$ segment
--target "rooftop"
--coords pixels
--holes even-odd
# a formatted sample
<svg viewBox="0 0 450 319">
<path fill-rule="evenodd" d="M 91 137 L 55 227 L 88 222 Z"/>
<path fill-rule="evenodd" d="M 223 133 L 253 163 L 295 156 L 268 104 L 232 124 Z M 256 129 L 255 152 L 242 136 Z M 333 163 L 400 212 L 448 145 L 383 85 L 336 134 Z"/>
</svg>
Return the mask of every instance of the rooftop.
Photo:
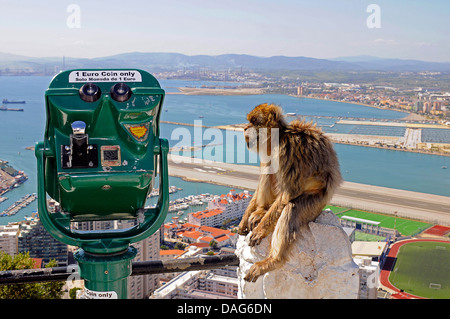
<svg viewBox="0 0 450 319">
<path fill-rule="evenodd" d="M 358 241 L 354 241 L 352 244 L 352 255 L 357 256 L 367 256 L 372 257 L 381 256 L 387 245 L 387 242 L 374 242 Z"/>
</svg>

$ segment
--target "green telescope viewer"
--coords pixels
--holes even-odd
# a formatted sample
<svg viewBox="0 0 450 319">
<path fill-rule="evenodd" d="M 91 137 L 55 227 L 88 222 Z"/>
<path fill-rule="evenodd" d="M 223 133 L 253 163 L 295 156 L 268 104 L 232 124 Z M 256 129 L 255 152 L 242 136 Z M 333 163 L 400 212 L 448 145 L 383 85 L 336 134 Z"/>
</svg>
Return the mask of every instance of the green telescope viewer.
<svg viewBox="0 0 450 319">
<path fill-rule="evenodd" d="M 168 169 L 167 165 L 168 141 L 159 137 L 159 121 L 165 93 L 155 78 L 146 71 L 133 69 L 117 69 L 105 70 L 81 69 L 61 72 L 54 77 L 45 93 L 46 121 L 44 141 L 36 144 L 35 152 L 38 164 L 38 202 L 40 219 L 48 231 L 56 238 L 65 243 L 83 248 L 85 252 L 97 254 L 116 253 L 127 249 L 130 243 L 144 239 L 160 228 L 166 216 L 168 207 Z M 103 231 L 80 231 L 71 228 L 71 222 L 86 221 L 121 220 L 135 220 L 135 226 L 127 229 Z M 153 187 L 157 170 L 159 170 L 159 199 L 155 208 L 144 208 L 146 200 Z M 49 212 L 46 201 L 48 196 L 60 203 L 60 212 Z"/>
</svg>

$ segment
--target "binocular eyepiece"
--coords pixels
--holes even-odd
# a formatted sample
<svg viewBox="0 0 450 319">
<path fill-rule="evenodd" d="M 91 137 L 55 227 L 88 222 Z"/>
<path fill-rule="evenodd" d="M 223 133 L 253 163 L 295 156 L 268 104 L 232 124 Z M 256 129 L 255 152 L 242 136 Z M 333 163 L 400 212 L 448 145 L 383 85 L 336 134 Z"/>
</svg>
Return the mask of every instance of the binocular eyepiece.
<svg viewBox="0 0 450 319">
<path fill-rule="evenodd" d="M 86 102 L 94 102 L 98 100 L 101 96 L 101 91 L 99 87 L 96 84 L 92 83 L 87 83 L 82 86 L 79 91 L 79 94 L 82 100 Z"/>
<path fill-rule="evenodd" d="M 92 83 L 86 83 L 80 88 L 79 93 L 81 99 L 86 102 L 95 102 L 101 97 L 102 93 L 100 88 L 96 84 Z M 128 101 L 132 94 L 131 88 L 127 84 L 123 83 L 117 83 L 112 86 L 110 90 L 110 94 L 113 99 L 118 102 L 123 102 Z"/>
</svg>

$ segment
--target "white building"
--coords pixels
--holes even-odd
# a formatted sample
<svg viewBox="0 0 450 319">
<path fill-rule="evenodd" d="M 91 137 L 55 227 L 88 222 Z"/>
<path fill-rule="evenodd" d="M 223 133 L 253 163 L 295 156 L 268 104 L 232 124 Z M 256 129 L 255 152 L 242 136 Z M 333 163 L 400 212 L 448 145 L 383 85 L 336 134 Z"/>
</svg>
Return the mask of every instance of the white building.
<svg viewBox="0 0 450 319">
<path fill-rule="evenodd" d="M 160 288 L 156 290 L 150 298 L 153 299 L 237 299 L 238 283 L 237 277 L 231 277 L 219 274 L 214 270 L 203 270 L 201 271 L 196 271 L 182 272 L 177 276 Z"/>
<path fill-rule="evenodd" d="M 8 224 L 10 225 L 0 226 L 0 251 L 10 255 L 13 256 L 17 254 L 18 254 L 18 239 L 19 225 Z"/>
<path fill-rule="evenodd" d="M 229 193 L 218 196 L 208 204 L 207 210 L 189 214 L 189 223 L 203 226 L 222 227 L 224 223 L 237 219 L 241 219 L 251 199 L 252 195 L 245 191 L 237 194 L 234 189 L 231 189 Z"/>
<path fill-rule="evenodd" d="M 202 226 L 217 227 L 221 227 L 224 223 L 226 219 L 223 210 L 219 209 L 207 209 L 207 210 L 195 212 L 193 213 L 189 213 L 189 217 L 188 222 L 191 224 Z"/>
<path fill-rule="evenodd" d="M 225 267 L 225 268 L 210 270 L 188 271 L 187 272 L 175 273 L 175 277 L 153 292 L 150 298 L 153 299 L 220 299 L 237 298 L 238 285 L 237 270 L 236 266 Z M 179 259 L 202 255 L 202 249 L 191 245 L 184 253 L 175 258 Z"/>
<path fill-rule="evenodd" d="M 380 286 L 379 278 L 380 272 L 380 261 L 386 253 L 388 247 L 387 242 L 376 242 L 354 241 L 352 244 L 352 256 L 354 261 L 359 267 L 360 284 L 359 299 L 376 299 L 378 289 Z"/>
<path fill-rule="evenodd" d="M 380 270 L 379 262 L 373 261 L 368 257 L 358 256 L 353 258 L 354 262 L 359 266 L 360 286 L 359 295 L 359 299 L 377 299 L 377 291 L 380 286 L 379 278 Z"/>
</svg>

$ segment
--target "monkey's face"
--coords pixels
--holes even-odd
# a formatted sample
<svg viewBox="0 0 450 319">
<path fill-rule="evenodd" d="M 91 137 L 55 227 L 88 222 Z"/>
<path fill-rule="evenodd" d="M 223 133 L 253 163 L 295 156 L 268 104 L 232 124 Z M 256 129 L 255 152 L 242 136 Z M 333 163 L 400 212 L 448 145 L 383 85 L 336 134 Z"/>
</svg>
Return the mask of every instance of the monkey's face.
<svg viewBox="0 0 450 319">
<path fill-rule="evenodd" d="M 257 106 L 246 116 L 249 123 L 244 129 L 244 135 L 248 148 L 253 151 L 259 152 L 260 147 L 264 147 L 268 154 L 270 155 L 271 143 L 271 134 L 272 129 L 277 129 L 284 125 L 284 121 L 281 108 L 275 105 L 265 103 Z"/>
<path fill-rule="evenodd" d="M 249 124 L 244 127 L 244 135 L 247 146 L 251 151 L 258 152 L 258 131 L 253 125 Z"/>
<path fill-rule="evenodd" d="M 280 128 L 280 124 L 283 124 L 284 121 L 282 113 L 282 109 L 277 105 L 264 103 L 257 106 L 247 115 L 247 119 L 252 126 L 256 128 Z"/>
</svg>

